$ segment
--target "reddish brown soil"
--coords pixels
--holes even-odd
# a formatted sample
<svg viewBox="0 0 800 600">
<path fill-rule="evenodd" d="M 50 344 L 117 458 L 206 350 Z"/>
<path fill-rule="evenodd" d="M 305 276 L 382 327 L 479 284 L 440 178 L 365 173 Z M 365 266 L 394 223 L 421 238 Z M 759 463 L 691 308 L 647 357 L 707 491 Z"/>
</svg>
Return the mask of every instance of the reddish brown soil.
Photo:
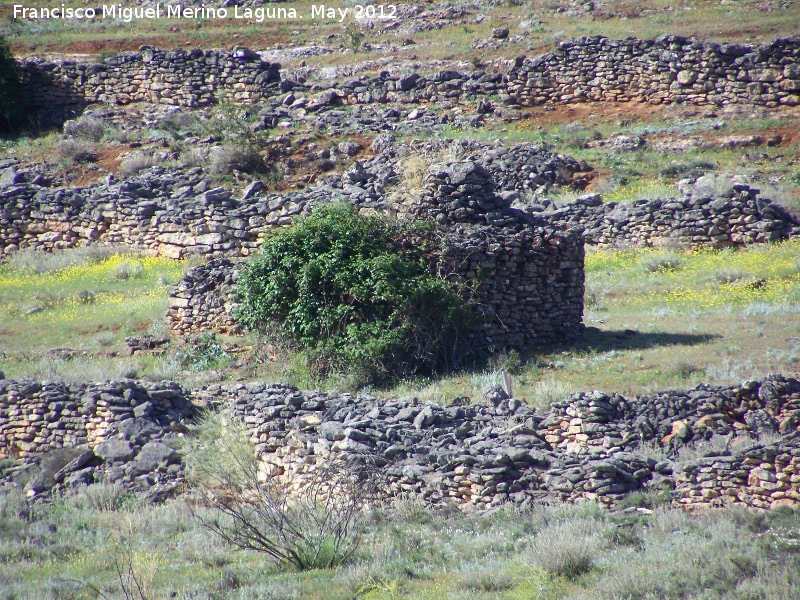
<svg viewBox="0 0 800 600">
<path fill-rule="evenodd" d="M 590 102 L 582 104 L 547 106 L 541 106 L 526 108 L 525 112 L 529 115 L 528 124 L 533 125 L 555 125 L 578 121 L 589 123 L 594 122 L 603 123 L 625 121 L 646 121 L 665 117 L 665 112 L 675 108 L 636 102 L 613 103 L 607 102 Z"/>
</svg>

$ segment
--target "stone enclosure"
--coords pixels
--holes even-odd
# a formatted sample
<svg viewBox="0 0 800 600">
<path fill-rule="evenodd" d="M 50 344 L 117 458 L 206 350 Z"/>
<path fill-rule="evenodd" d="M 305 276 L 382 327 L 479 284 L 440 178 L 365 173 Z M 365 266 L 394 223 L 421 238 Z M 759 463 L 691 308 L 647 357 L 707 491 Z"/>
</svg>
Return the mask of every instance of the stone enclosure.
<svg viewBox="0 0 800 600">
<path fill-rule="evenodd" d="M 27 95 L 42 124 L 58 124 L 80 113 L 88 105 L 93 103 L 124 104 L 135 102 L 146 102 L 191 107 L 203 106 L 222 100 L 241 102 L 254 102 L 278 93 L 280 84 L 279 65 L 265 62 L 255 53 L 243 48 L 237 48 L 230 52 L 218 50 L 164 51 L 144 46 L 140 52 L 125 52 L 110 57 L 100 62 L 49 61 L 35 57 L 23 58 L 22 65 Z"/>
<path fill-rule="evenodd" d="M 22 60 L 30 100 L 42 123 L 58 123 L 76 114 L 90 102 L 125 103 L 142 101 L 192 107 L 205 105 L 220 99 L 251 103 L 293 89 L 319 92 L 308 104 L 309 111 L 336 104 L 366 104 L 392 102 L 425 103 L 456 99 L 497 98 L 501 104 L 530 106 L 547 103 L 583 102 L 592 100 L 661 103 L 727 104 L 740 102 L 768 106 L 800 104 L 800 43 L 795 37 L 757 46 L 702 42 L 676 36 L 665 36 L 652 40 L 613 40 L 598 35 L 561 43 L 555 51 L 534 59 L 519 57 L 507 73 L 480 71 L 465 72 L 443 71 L 430 75 L 415 72 L 387 73 L 340 83 L 305 84 L 289 80 L 280 81 L 279 65 L 263 61 L 258 54 L 245 49 L 203 51 L 198 49 L 166 51 L 144 46 L 139 52 L 122 53 L 99 62 L 51 61 L 32 56 Z"/>
<path fill-rule="evenodd" d="M 800 381 L 772 376 L 732 387 L 699 386 L 692 390 L 663 392 L 630 399 L 598 392 L 576 394 L 542 411 L 525 406 L 496 388 L 486 395 L 485 404 L 454 403 L 441 407 L 407 399 L 385 401 L 367 396 L 303 391 L 281 384 L 217 384 L 187 392 L 174 384 L 131 381 L 82 384 L 0 380 L 0 454 L 18 457 L 18 465 L 5 473 L 12 478 L 39 463 L 39 474 L 29 483 L 30 496 L 91 483 L 114 483 L 135 490 L 147 490 L 155 500 L 180 490 L 184 470 L 173 448 L 175 437 L 187 432 L 192 417 L 203 407 L 227 408 L 242 421 L 256 446 L 263 473 L 299 486 L 318 464 L 334 455 L 361 455 L 377 462 L 386 478 L 386 498 L 415 497 L 431 505 L 453 505 L 465 510 L 485 510 L 509 502 L 523 507 L 533 502 L 593 500 L 610 507 L 632 492 L 659 491 L 667 502 L 690 508 L 733 505 L 764 508 L 800 504 Z"/>
<path fill-rule="evenodd" d="M 415 496 L 430 504 L 485 510 L 509 502 L 522 507 L 539 500 L 593 500 L 611 506 L 632 492 L 664 489 L 672 503 L 690 507 L 736 504 L 767 509 L 800 501 L 800 381 L 772 376 L 733 387 L 670 391 L 632 399 L 595 392 L 578 394 L 538 412 L 494 388 L 483 404 L 454 403 L 443 408 L 408 399 L 385 402 L 367 396 L 301 391 L 284 385 L 232 384 L 187 391 L 172 383 L 122 382 L 71 384 L 0 380 L 0 457 L 19 461 L 7 474 L 11 478 L 37 464 L 41 474 L 30 483 L 31 496 L 90 483 L 114 483 L 161 498 L 182 488 L 183 468 L 173 446 L 202 406 L 226 406 L 246 424 L 266 474 L 299 482 L 319 463 L 337 452 L 370 455 L 385 469 L 388 497 Z M 363 210 L 434 220 L 445 243 L 430 268 L 467 288 L 482 324 L 471 344 L 482 349 L 518 348 L 578 338 L 582 333 L 584 245 L 671 245 L 725 247 L 780 240 L 800 234 L 798 219 L 745 184 L 722 190 L 684 186 L 676 198 L 606 204 L 591 194 L 562 205 L 541 199 L 544 192 L 590 170 L 589 166 L 529 143 L 510 148 L 465 143 L 457 159 L 427 164 L 421 189 L 413 197 L 397 198 L 405 157 L 414 150 L 385 140 L 373 157 L 303 190 L 285 194 L 266 194 L 253 184 L 239 196 L 212 184 L 201 170 L 153 168 L 137 175 L 82 187 L 54 188 L 10 161 L 0 166 L 0 247 L 5 255 L 26 248 L 50 250 L 96 243 L 123 244 L 176 259 L 199 254 L 212 260 L 189 271 L 169 292 L 169 329 L 182 336 L 209 330 L 236 332 L 232 291 L 244 258 L 257 250 L 267 233 L 331 198 L 349 202 Z M 655 40 L 581 38 L 537 59 L 518 58 L 507 72 L 383 73 L 350 81 L 312 84 L 280 78 L 280 67 L 249 51 L 161 51 L 150 47 L 88 63 L 29 58 L 22 61 L 31 101 L 42 124 L 59 124 L 92 103 L 124 104 L 141 101 L 197 108 L 221 100 L 254 103 L 299 91 L 309 94 L 303 107 L 311 113 L 342 105 L 400 102 L 478 101 L 485 112 L 515 106 L 594 101 L 713 104 L 746 103 L 770 107 L 800 104 L 800 40 L 791 39 L 760 46 L 703 43 L 669 35 Z"/>
</svg>

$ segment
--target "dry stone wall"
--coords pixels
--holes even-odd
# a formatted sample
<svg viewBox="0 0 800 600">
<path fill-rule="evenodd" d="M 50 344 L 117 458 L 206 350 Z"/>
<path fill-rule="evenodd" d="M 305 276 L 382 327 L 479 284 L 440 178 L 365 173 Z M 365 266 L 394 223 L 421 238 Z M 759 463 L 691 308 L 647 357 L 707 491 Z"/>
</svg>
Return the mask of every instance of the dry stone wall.
<svg viewBox="0 0 800 600">
<path fill-rule="evenodd" d="M 493 176 L 487 169 L 474 162 L 460 162 L 447 165 L 432 165 L 420 196 L 402 208 L 415 217 L 434 219 L 443 231 L 443 251 L 435 267 L 439 274 L 469 291 L 469 298 L 480 319 L 479 331 L 473 335 L 472 345 L 483 353 L 488 349 L 523 348 L 555 341 L 568 341 L 581 338 L 584 288 L 584 244 L 579 230 L 554 227 L 545 220 L 511 209 L 511 195 L 495 193 Z"/>
<path fill-rule="evenodd" d="M 502 104 L 530 106 L 552 103 L 560 104 L 593 101 L 638 101 L 656 104 L 671 103 L 716 104 L 747 103 L 773 107 L 783 105 L 794 106 L 800 103 L 800 39 L 777 39 L 773 43 L 756 46 L 703 42 L 677 36 L 663 36 L 653 40 L 630 38 L 615 40 L 600 36 L 588 36 L 559 44 L 555 51 L 533 59 L 519 57 L 507 73 L 441 71 L 431 75 L 415 73 L 393 76 L 388 73 L 335 85 L 327 93 L 334 93 L 345 102 L 364 104 L 379 102 L 433 102 L 447 100 L 466 100 L 495 95 Z"/>
<path fill-rule="evenodd" d="M 355 80 L 307 85 L 287 80 L 285 88 L 317 92 L 303 104 L 310 110 L 341 104 L 412 103 L 491 100 L 480 108 L 483 112 L 503 111 L 502 105 L 532 106 L 550 103 L 561 104 L 594 101 L 637 101 L 655 104 L 682 103 L 722 105 L 736 103 L 754 104 L 772 107 L 797 105 L 800 101 L 800 38 L 780 39 L 764 45 L 741 45 L 704 42 L 677 36 L 663 36 L 653 40 L 641 40 L 630 37 L 623 40 L 610 39 L 602 36 L 589 36 L 559 44 L 557 50 L 536 58 L 518 57 L 507 73 L 476 70 L 468 72 L 442 70 L 432 74 L 413 72 L 394 74 L 386 71 L 374 76 L 363 76 Z"/>
<path fill-rule="evenodd" d="M 641 101 L 655 104 L 681 102 L 697 104 L 714 104 L 749 103 L 767 106 L 796 105 L 800 102 L 800 38 L 779 39 L 769 44 L 755 46 L 702 42 L 678 36 L 663 36 L 653 40 L 626 39 L 614 40 L 599 36 L 590 36 L 560 44 L 556 51 L 537 58 L 521 60 L 508 75 L 508 92 L 511 98 L 523 105 L 536 105 L 548 102 L 563 103 L 594 101 Z"/>
<path fill-rule="evenodd" d="M 189 392 L 172 385 L 131 381 L 96 384 L 64 384 L 0 380 L 0 449 L 27 462 L 45 462 L 62 448 L 77 448 L 70 459 L 51 471 L 49 483 L 40 478 L 32 495 L 49 485 L 65 488 L 109 480 L 162 498 L 164 489 L 174 489 L 182 480 L 182 468 L 168 443 L 197 406 L 228 408 L 247 426 L 265 475 L 281 478 L 298 487 L 316 466 L 337 455 L 366 456 L 377 463 L 387 478 L 386 497 L 415 496 L 430 504 L 452 504 L 465 510 L 486 509 L 510 502 L 523 507 L 537 500 L 593 500 L 610 507 L 634 491 L 663 490 L 673 504 L 689 508 L 734 505 L 763 508 L 800 504 L 800 380 L 774 375 L 728 387 L 699 386 L 687 391 L 667 391 L 629 399 L 600 392 L 579 393 L 554 404 L 548 411 L 533 410 L 496 388 L 487 393 L 484 404 L 470 404 L 462 398 L 442 407 L 407 398 L 387 401 L 367 396 L 299 390 L 285 384 L 215 384 Z"/>
<path fill-rule="evenodd" d="M 263 61 L 258 54 L 240 46 L 232 51 L 214 50 L 164 51 L 149 47 L 112 56 L 100 62 L 50 61 L 31 56 L 21 59 L 32 108 L 37 109 L 42 123 L 58 123 L 80 112 L 88 103 L 100 102 L 122 104 L 141 101 L 191 107 L 209 104 L 219 98 L 248 103 L 257 102 L 281 92 L 306 91 L 314 93 L 308 98 L 287 98 L 287 105 L 298 101 L 310 112 L 341 104 L 420 103 L 498 99 L 499 106 L 484 102 L 483 112 L 502 111 L 502 104 L 530 106 L 548 103 L 568 103 L 592 101 L 639 101 L 657 104 L 666 103 L 722 104 L 747 103 L 771 107 L 800 104 L 800 42 L 796 37 L 756 46 L 702 42 L 677 36 L 665 36 L 652 40 L 627 39 L 617 40 L 594 36 L 561 43 L 555 51 L 533 59 L 519 57 L 507 73 L 482 71 L 462 72 L 445 70 L 430 74 L 411 72 L 396 75 L 386 72 L 349 81 L 309 84 L 280 78 L 279 65 Z"/>
<path fill-rule="evenodd" d="M 485 169 L 474 163 L 434 166 L 419 200 L 400 206 L 387 202 L 371 204 L 386 209 L 431 217 L 446 229 L 444 256 L 435 269 L 457 284 L 475 283 L 473 299 L 486 324 L 479 334 L 482 348 L 527 347 L 566 334 L 566 340 L 579 332 L 569 324 L 580 323 L 578 299 L 583 290 L 577 272 L 583 265 L 583 251 L 576 232 L 582 228 L 585 245 L 601 247 L 638 246 L 706 246 L 719 248 L 786 239 L 800 234 L 800 221 L 780 206 L 758 195 L 759 191 L 739 183 L 724 191 L 699 183 L 681 186 L 682 198 L 605 204 L 596 194 L 558 205 L 544 199 L 533 205 L 519 204 L 516 192 L 493 194 Z M 238 328 L 230 313 L 235 306 L 232 293 L 241 264 L 224 260 L 215 260 L 188 273 L 180 283 L 171 289 L 167 319 L 173 332 L 184 335 L 216 329 L 227 333 Z M 534 229 L 542 220 L 561 229 Z M 566 326 L 553 327 L 560 318 Z"/>
<path fill-rule="evenodd" d="M 222 99 L 230 101 L 250 103 L 265 99 L 279 92 L 280 82 L 279 65 L 262 61 L 259 55 L 244 48 L 236 48 L 232 51 L 216 50 L 203 51 L 198 49 L 165 51 L 143 46 L 139 52 L 124 52 L 110 57 L 100 62 L 50 61 L 34 57 L 22 58 L 23 76 L 30 105 L 38 114 L 43 124 L 58 123 L 81 112 L 90 103 L 127 104 L 134 102 L 147 102 L 188 107 L 204 106 Z"/>
<path fill-rule="evenodd" d="M 431 503 L 452 503 L 468 509 L 486 509 L 509 501 L 521 505 L 544 499 L 575 501 L 586 499 L 610 505 L 632 492 L 667 487 L 673 503 L 688 507 L 735 504 L 761 508 L 800 504 L 800 381 L 772 375 L 761 381 L 748 381 L 734 387 L 701 386 L 684 392 L 670 391 L 631 399 L 597 392 L 577 394 L 540 413 L 495 389 L 487 395 L 487 405 L 432 406 L 412 399 L 384 402 L 367 397 L 299 391 L 289 387 L 258 384 L 212 387 L 197 393 L 228 406 L 247 424 L 268 474 L 294 481 L 318 461 L 340 452 L 374 455 L 385 462 L 389 495 L 417 495 Z M 664 456 L 654 459 L 654 448 L 663 448 Z M 685 447 L 696 451 L 677 453 Z"/>
<path fill-rule="evenodd" d="M 333 199 L 349 202 L 359 207 L 387 210 L 393 207 L 387 195 L 400 181 L 401 148 L 391 147 L 371 160 L 360 162 L 343 175 L 336 175 L 304 190 L 285 194 L 260 194 L 257 188 L 250 188 L 238 199 L 223 188 L 214 186 L 200 169 L 169 170 L 157 167 L 133 177 L 121 179 L 113 178 L 84 187 L 51 188 L 41 184 L 38 174 L 25 172 L 12 162 L 0 166 L 0 246 L 5 254 L 30 247 L 48 250 L 73 247 L 97 242 L 125 244 L 174 258 L 195 254 L 214 257 L 247 256 L 259 248 L 266 232 L 277 226 L 287 225 L 298 215 L 307 211 L 315 204 Z M 464 149 L 466 159 L 480 162 L 509 189 L 532 190 L 568 183 L 572 174 L 589 168 L 569 157 L 552 153 L 535 144 L 525 144 L 510 148 L 493 148 L 484 144 L 467 144 Z"/>
<path fill-rule="evenodd" d="M 643 247 L 664 246 L 708 246 L 719 248 L 778 241 L 800 234 L 800 222 L 797 217 L 769 199 L 759 196 L 760 190 L 741 184 L 732 185 L 728 190 L 717 190 L 704 185 L 701 179 L 696 185 L 681 185 L 682 197 L 660 200 L 643 200 L 621 203 L 604 203 L 599 195 L 589 195 L 561 205 L 544 200 L 523 209 L 564 227 L 579 226 L 584 227 L 584 237 L 586 244 L 603 248 L 626 245 Z"/>
<path fill-rule="evenodd" d="M 31 380 L 0 380 L 0 458 L 21 459 L 25 463 L 45 455 L 50 457 L 39 473 L 29 484 L 29 495 L 35 495 L 54 486 L 63 488 L 92 483 L 117 484 L 148 493 L 152 497 L 162 497 L 178 488 L 183 479 L 183 469 L 176 452 L 168 443 L 196 411 L 183 390 L 172 382 L 155 383 L 129 380 L 94 384 L 39 382 Z"/>
<path fill-rule="evenodd" d="M 235 285 L 242 270 L 245 266 L 244 261 L 233 261 L 224 258 L 213 260 L 189 270 L 182 278 L 179 283 L 169 288 L 166 317 L 168 327 L 173 333 L 185 338 L 192 335 L 208 331 L 216 331 L 226 334 L 241 333 L 241 328 L 232 316 L 237 305 L 235 298 Z"/>
</svg>

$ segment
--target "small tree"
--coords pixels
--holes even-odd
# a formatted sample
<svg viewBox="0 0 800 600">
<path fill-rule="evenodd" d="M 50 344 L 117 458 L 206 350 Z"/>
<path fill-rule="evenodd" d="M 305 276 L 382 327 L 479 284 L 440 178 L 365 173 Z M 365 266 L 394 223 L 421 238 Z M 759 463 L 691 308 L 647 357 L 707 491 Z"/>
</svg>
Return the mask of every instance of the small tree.
<svg viewBox="0 0 800 600">
<path fill-rule="evenodd" d="M 22 89 L 22 72 L 5 39 L 0 36 L 0 132 L 7 133 L 13 131 L 19 127 L 24 108 Z"/>
<path fill-rule="evenodd" d="M 330 458 L 290 489 L 288 484 L 275 478 L 261 480 L 254 449 L 242 424 L 228 416 L 208 412 L 201 418 L 195 435 L 184 449 L 184 462 L 194 483 L 198 485 L 215 514 L 211 519 L 198 515 L 203 525 L 237 548 L 262 552 L 281 562 L 301 570 L 336 566 L 350 558 L 359 545 L 366 514 L 364 509 L 378 494 L 378 475 L 373 463 L 368 457 Z"/>
<path fill-rule="evenodd" d="M 241 304 L 237 317 L 249 329 L 269 329 L 305 350 L 316 373 L 322 375 L 334 371 L 350 373 L 361 383 L 453 367 L 463 350 L 462 337 L 471 322 L 471 315 L 451 284 L 432 275 L 427 253 L 432 251 L 432 244 L 408 242 L 433 239 L 432 231 L 419 224 L 361 216 L 351 205 L 331 204 L 315 208 L 310 215 L 290 228 L 276 231 L 265 241 L 261 254 L 248 265 L 239 280 L 238 294 Z"/>
</svg>

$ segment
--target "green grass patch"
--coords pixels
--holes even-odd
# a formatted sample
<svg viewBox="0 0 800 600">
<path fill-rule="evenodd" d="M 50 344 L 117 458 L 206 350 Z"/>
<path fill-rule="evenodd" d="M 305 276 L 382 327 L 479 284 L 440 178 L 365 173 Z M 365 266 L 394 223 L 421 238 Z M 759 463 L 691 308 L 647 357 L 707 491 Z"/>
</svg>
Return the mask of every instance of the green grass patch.
<svg viewBox="0 0 800 600">
<path fill-rule="evenodd" d="M 665 249 L 589 250 L 586 258 L 585 339 L 577 345 L 543 349 L 522 355 L 512 370 L 498 360 L 484 372 L 467 372 L 436 379 L 417 378 L 378 393 L 385 396 L 414 395 L 429 401 L 444 403 L 453 398 L 466 396 L 480 402 L 486 389 L 501 383 L 500 369 L 510 370 L 514 395 L 533 406 L 546 407 L 576 391 L 598 389 L 631 395 L 672 388 L 687 388 L 701 382 L 732 385 L 746 378 L 777 372 L 797 375 L 800 371 L 800 250 L 800 242 L 793 240 L 778 244 L 755 245 L 745 249 L 679 251 Z"/>
<path fill-rule="evenodd" d="M 362 548 L 349 562 L 336 568 L 299 572 L 279 567 L 255 552 L 234 552 L 192 517 L 194 512 L 204 516 L 206 509 L 175 500 L 160 506 L 146 506 L 130 499 L 122 503 L 98 504 L 90 498 L 114 495 L 112 490 L 91 487 L 48 505 L 42 503 L 29 510 L 22 496 L 7 488 L 0 493 L 0 575 L 6 597 L 79 599 L 97 597 L 78 582 L 93 585 L 111 597 L 124 595 L 114 563 L 128 564 L 150 599 L 241 598 L 347 600 L 415 598 L 436 600 L 567 599 L 662 598 L 666 600 L 707 597 L 741 600 L 752 598 L 796 599 L 800 593 L 800 515 L 791 510 L 756 513 L 724 509 L 694 516 L 675 509 L 660 508 L 648 516 L 613 515 L 591 504 L 538 506 L 524 512 L 510 508 L 484 516 L 429 510 L 410 500 L 373 512 Z"/>
<path fill-rule="evenodd" d="M 167 297 L 166 285 L 177 282 L 185 267 L 185 262 L 130 254 L 118 254 L 95 260 L 86 259 L 85 250 L 66 251 L 60 256 L 43 255 L 40 264 L 34 259 L 18 260 L 16 268 L 7 264 L 0 269 L 0 354 L 3 371 L 10 377 L 29 374 L 54 375 L 60 379 L 70 373 L 81 374 L 81 354 L 92 352 L 103 355 L 84 358 L 87 363 L 98 362 L 109 367 L 118 363 L 109 373 L 121 376 L 131 369 L 130 359 L 116 357 L 119 345 L 126 336 L 147 331 L 153 323 L 163 320 Z M 46 356 L 47 350 L 69 348 L 69 361 L 62 354 Z M 75 255 L 82 257 L 78 264 L 73 264 Z"/>
</svg>

